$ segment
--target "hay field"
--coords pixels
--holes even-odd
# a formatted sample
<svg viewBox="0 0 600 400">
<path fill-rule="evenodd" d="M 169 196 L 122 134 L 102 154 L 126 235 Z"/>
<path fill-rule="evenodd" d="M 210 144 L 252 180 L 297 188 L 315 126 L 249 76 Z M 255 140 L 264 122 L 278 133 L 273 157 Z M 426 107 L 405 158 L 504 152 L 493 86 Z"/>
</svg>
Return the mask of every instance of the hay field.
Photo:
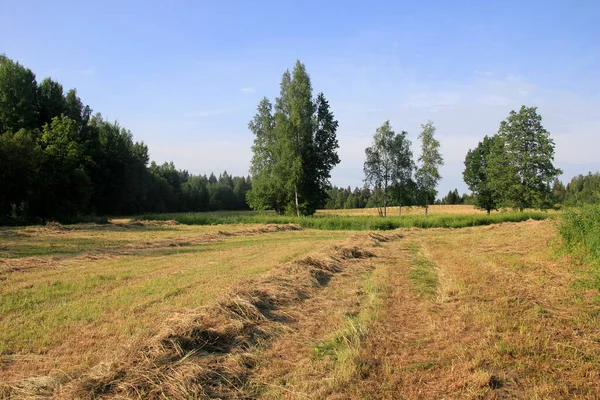
<svg viewBox="0 0 600 400">
<path fill-rule="evenodd" d="M 587 399 L 600 397 L 600 294 L 589 278 L 599 273 L 590 265 L 559 252 L 556 220 L 548 219 L 461 228 L 399 229 L 384 232 L 304 229 L 296 225 L 249 225 L 189 226 L 155 221 L 62 227 L 54 226 L 0 230 L 0 398 L 111 398 L 186 399 L 196 398 L 263 399 L 430 399 L 449 398 L 472 399 L 517 398 Z"/>
<path fill-rule="evenodd" d="M 403 230 L 400 237 L 382 245 L 372 262 L 374 270 L 361 288 L 360 306 L 338 299 L 337 305 L 320 312 L 334 322 L 335 308 L 344 307 L 347 316 L 332 333 L 306 315 L 297 332 L 276 342 L 265 358 L 265 366 L 253 380 L 263 384 L 261 398 L 276 399 L 320 398 L 327 399 L 437 399 L 444 398 L 467 399 L 592 399 L 600 397 L 600 315 L 597 310 L 600 299 L 598 290 L 582 283 L 581 277 L 589 272 L 589 267 L 572 263 L 570 259 L 556 252 L 556 226 L 552 220 L 544 220 L 459 229 Z M 309 336 L 308 343 L 297 345 L 298 337 Z"/>
<path fill-rule="evenodd" d="M 2 228 L 0 234 L 0 382 L 47 374 L 57 371 L 67 374 L 75 374 L 111 357 L 114 352 L 141 338 L 152 336 L 165 320 L 175 311 L 197 308 L 208 304 L 238 283 L 267 272 L 271 268 L 325 244 L 349 236 L 343 232 L 300 231 L 294 226 L 237 226 L 203 227 L 154 223 L 135 223 L 103 226 L 54 226 L 17 229 Z"/>
</svg>

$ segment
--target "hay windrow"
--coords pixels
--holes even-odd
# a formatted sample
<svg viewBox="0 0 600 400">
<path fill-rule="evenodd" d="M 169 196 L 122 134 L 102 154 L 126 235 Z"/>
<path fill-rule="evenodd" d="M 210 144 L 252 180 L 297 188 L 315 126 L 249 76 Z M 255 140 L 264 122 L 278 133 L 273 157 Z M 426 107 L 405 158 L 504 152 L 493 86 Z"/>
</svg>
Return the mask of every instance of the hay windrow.
<svg viewBox="0 0 600 400">
<path fill-rule="evenodd" d="M 293 231 L 302 230 L 301 226 L 294 224 L 279 225 L 271 224 L 255 228 L 238 230 L 229 232 L 223 231 L 171 239 L 129 243 L 123 246 L 107 248 L 100 251 L 88 251 L 65 256 L 5 258 L 0 258 L 0 277 L 5 274 L 41 268 L 60 268 L 66 262 L 75 262 L 89 260 L 111 258 L 138 254 L 142 251 L 153 251 L 166 249 L 187 247 L 223 241 L 226 237 L 249 236 L 286 231 Z M 12 232 L 11 235 L 46 235 L 50 233 L 66 234 L 70 231 L 80 229 L 77 225 L 66 227 L 57 223 L 49 223 L 44 227 L 30 227 Z M 107 225 L 94 225 L 101 229 L 117 228 L 129 229 L 140 227 L 164 225 L 170 225 L 170 221 L 135 221 L 127 224 L 120 223 Z M 88 225 L 83 225 L 88 230 L 93 225 Z"/>
<path fill-rule="evenodd" d="M 165 321 L 154 337 L 136 343 L 120 353 L 114 360 L 107 360 L 77 378 L 64 382 L 65 376 L 53 379 L 51 384 L 19 388 L 20 382 L 13 382 L 11 386 L 1 389 L 12 391 L 5 397 L 48 397 L 49 392 L 60 398 L 144 398 L 148 399 L 171 398 L 175 399 L 194 398 L 246 398 L 242 390 L 256 363 L 253 352 L 259 346 L 289 329 L 290 319 L 286 312 L 286 307 L 301 303 L 329 283 L 331 277 L 355 265 L 352 260 L 372 256 L 373 241 L 366 235 L 362 237 L 354 237 L 340 244 L 281 265 L 255 279 L 240 284 L 227 295 L 217 300 L 212 306 L 177 312 Z M 282 228 L 264 227 L 261 232 Z M 298 229 L 295 225 L 282 229 Z"/>
</svg>

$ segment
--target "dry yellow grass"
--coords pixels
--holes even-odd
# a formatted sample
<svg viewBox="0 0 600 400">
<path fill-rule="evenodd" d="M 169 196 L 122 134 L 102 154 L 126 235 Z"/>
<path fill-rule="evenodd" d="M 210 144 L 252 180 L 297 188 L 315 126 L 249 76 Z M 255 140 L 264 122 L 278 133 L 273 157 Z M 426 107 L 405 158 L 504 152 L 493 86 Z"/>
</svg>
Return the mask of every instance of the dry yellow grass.
<svg viewBox="0 0 600 400">
<path fill-rule="evenodd" d="M 382 234 L 366 233 L 345 239 L 351 233 L 335 231 L 294 231 L 266 232 L 259 227 L 158 227 L 141 243 L 127 230 L 120 246 L 115 246 L 118 235 L 105 233 L 101 240 L 109 258 L 86 259 L 97 252 L 82 241 L 81 248 L 35 256 L 54 259 L 48 268 L 15 269 L 2 272 L 2 307 L 15 306 L 23 316 L 2 312 L 3 317 L 40 321 L 47 342 L 7 342 L 4 335 L 1 343 L 22 343 L 3 355 L 0 373 L 4 379 L 58 373 L 57 369 L 75 361 L 71 376 L 83 375 L 57 392 L 59 397 L 186 398 L 373 398 L 391 399 L 600 398 L 600 335 L 597 292 L 575 285 L 577 267 L 553 251 L 554 221 L 532 221 L 461 229 L 408 229 Z M 76 233 L 31 232 L 31 236 L 15 239 L 14 231 L 5 231 L 0 247 L 21 257 L 3 260 L 12 263 L 43 251 L 34 238 L 39 234 L 55 245 L 62 236 Z M 31 311 L 9 294 L 14 288 L 20 300 L 30 289 L 46 288 L 45 297 L 60 294 L 55 302 L 30 303 Z M 140 344 L 131 347 L 134 351 L 119 353 L 111 349 L 97 354 L 88 347 L 122 346 L 136 338 Z M 19 393 L 30 393 L 27 385 L 50 385 L 44 377 L 20 382 Z M 64 318 L 90 309 L 90 320 Z M 100 361 L 113 359 L 114 363 L 88 370 Z M 47 316 L 60 323 L 48 326 Z M 15 336 L 14 324 L 6 325 Z M 60 338 L 51 336 L 57 328 Z"/>
<path fill-rule="evenodd" d="M 441 230 L 416 234 L 405 247 L 394 250 L 390 255 L 396 254 L 398 266 L 391 273 L 394 291 L 387 307 L 387 318 L 380 321 L 363 350 L 362 357 L 365 369 L 354 385 L 345 390 L 353 397 L 434 399 L 441 398 L 472 398 L 587 399 L 600 397 L 600 334 L 597 305 L 591 292 L 573 286 L 574 268 L 567 260 L 555 256 L 551 245 L 556 230 L 550 221 L 518 223 L 455 231 Z M 421 296 L 417 290 L 423 276 L 410 277 L 415 265 L 426 261 L 436 279 L 428 281 L 433 287 L 433 297 Z"/>
<path fill-rule="evenodd" d="M 117 350 L 141 338 L 152 336 L 164 320 L 174 312 L 206 305 L 239 283 L 264 273 L 277 264 L 295 258 L 329 242 L 347 237 L 349 233 L 297 230 L 285 230 L 286 227 L 242 226 L 197 227 L 198 226 L 108 227 L 88 226 L 12 229 L 4 229 L 0 238 L 0 248 L 4 257 L 0 259 L 0 382 L 56 372 L 71 374 L 94 365 Z"/>
<path fill-rule="evenodd" d="M 600 397 L 600 332 L 597 308 L 597 293 L 573 285 L 576 267 L 555 254 L 552 244 L 556 229 L 551 221 L 531 221 L 465 229 L 408 230 L 400 240 L 383 244 L 375 253 L 377 257 L 369 261 L 373 271 L 369 274 L 384 290 L 379 295 L 383 299 L 378 320 L 370 325 L 358 351 L 350 340 L 346 344 L 350 357 L 333 360 L 334 353 L 322 352 L 320 346 L 333 338 L 347 323 L 344 315 L 357 315 L 369 305 L 357 276 L 338 281 L 340 294 L 331 286 L 318 303 L 299 312 L 297 330 L 275 342 L 266 354 L 254 379 L 262 387 L 261 398 L 396 399 L 500 399 L 504 398 L 559 399 L 591 399 Z"/>
</svg>

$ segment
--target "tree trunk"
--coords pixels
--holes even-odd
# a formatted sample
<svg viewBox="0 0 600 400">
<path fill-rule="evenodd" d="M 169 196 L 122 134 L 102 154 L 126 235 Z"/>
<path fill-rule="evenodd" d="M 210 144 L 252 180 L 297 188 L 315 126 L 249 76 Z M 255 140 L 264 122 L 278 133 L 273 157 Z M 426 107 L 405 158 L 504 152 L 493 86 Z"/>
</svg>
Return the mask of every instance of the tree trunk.
<svg viewBox="0 0 600 400">
<path fill-rule="evenodd" d="M 386 217 L 387 215 L 387 200 L 384 194 L 384 201 L 383 216 Z"/>
<path fill-rule="evenodd" d="M 402 206 L 403 205 L 399 204 L 399 209 L 398 216 L 401 216 L 401 210 Z"/>
<path fill-rule="evenodd" d="M 297 185 L 295 185 L 295 204 L 297 215 L 297 217 L 300 217 L 299 205 L 298 196 Z"/>
<path fill-rule="evenodd" d="M 489 217 L 491 210 L 490 209 L 487 209 L 487 214 Z"/>
<path fill-rule="evenodd" d="M 428 203 L 428 198 L 425 203 L 425 216 L 428 216 L 428 208 L 429 204 Z"/>
</svg>

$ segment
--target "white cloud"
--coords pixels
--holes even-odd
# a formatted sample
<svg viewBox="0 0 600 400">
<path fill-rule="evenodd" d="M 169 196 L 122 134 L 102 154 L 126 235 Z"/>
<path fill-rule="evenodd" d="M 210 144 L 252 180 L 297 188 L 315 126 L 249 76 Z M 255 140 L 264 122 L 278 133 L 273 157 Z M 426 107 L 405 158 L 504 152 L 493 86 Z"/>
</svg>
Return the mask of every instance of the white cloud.
<svg viewBox="0 0 600 400">
<path fill-rule="evenodd" d="M 489 77 L 493 75 L 493 72 L 491 71 L 482 71 L 476 70 L 473 72 L 477 75 L 479 75 Z"/>
<path fill-rule="evenodd" d="M 241 89 L 241 92 L 247 94 L 255 93 L 254 92 L 254 88 L 250 87 L 245 87 Z"/>
<path fill-rule="evenodd" d="M 95 75 L 95 69 L 93 68 L 88 68 L 80 71 L 80 72 L 82 75 L 91 76 Z"/>
</svg>

